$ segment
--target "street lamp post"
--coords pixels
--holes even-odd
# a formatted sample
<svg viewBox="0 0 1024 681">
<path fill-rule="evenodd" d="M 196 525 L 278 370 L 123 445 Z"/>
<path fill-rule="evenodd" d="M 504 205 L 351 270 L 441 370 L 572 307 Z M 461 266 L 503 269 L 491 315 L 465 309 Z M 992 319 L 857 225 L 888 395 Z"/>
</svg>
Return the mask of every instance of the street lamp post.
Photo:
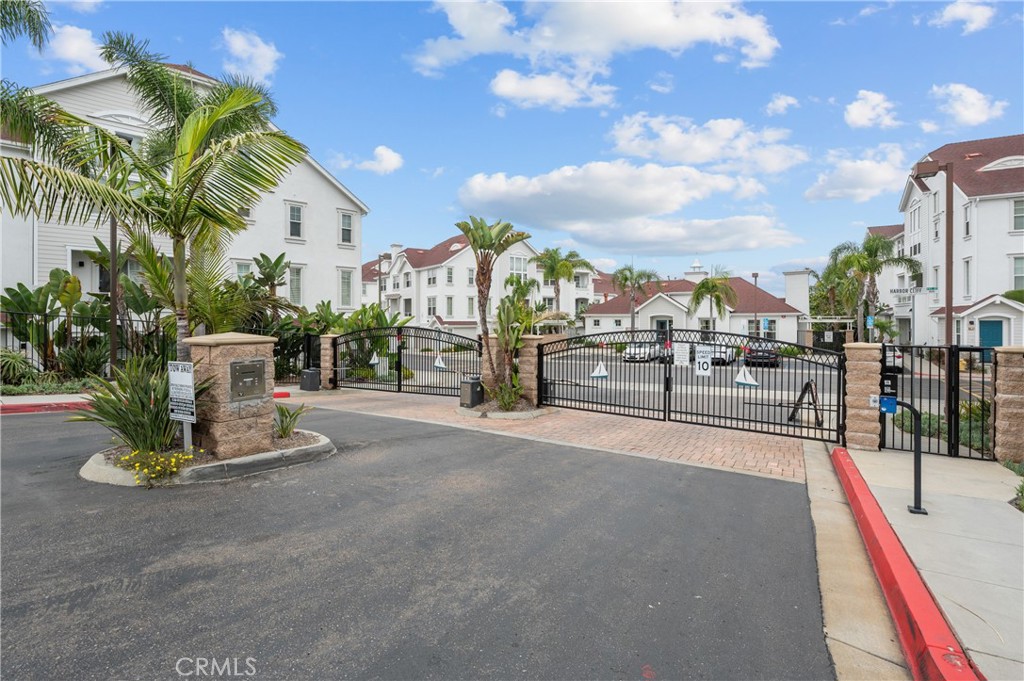
<svg viewBox="0 0 1024 681">
<path fill-rule="evenodd" d="M 754 335 L 758 337 L 762 336 L 760 329 L 757 308 L 758 295 L 759 293 L 758 282 L 759 272 L 753 272 L 752 277 L 754 281 L 755 288 L 754 311 L 755 331 Z"/>
<path fill-rule="evenodd" d="M 953 343 L 953 197 L 953 162 L 941 164 L 936 161 L 921 161 L 914 166 L 913 179 L 922 179 L 936 176 L 940 172 L 945 172 L 945 307 L 944 328 L 945 344 L 949 345 Z"/>
</svg>

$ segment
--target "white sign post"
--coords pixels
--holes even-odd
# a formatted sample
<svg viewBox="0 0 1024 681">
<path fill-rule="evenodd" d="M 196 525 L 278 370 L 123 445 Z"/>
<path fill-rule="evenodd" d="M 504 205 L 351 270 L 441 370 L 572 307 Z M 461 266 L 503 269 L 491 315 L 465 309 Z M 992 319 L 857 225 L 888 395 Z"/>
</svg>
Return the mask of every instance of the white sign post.
<svg viewBox="0 0 1024 681">
<path fill-rule="evenodd" d="M 695 357 L 694 361 L 695 375 L 700 376 L 710 376 L 712 363 L 712 347 L 704 345 L 697 345 L 695 349 Z"/>
<path fill-rule="evenodd" d="M 192 448 L 191 425 L 196 422 L 196 412 L 194 386 L 194 365 L 190 362 L 168 362 L 168 366 L 170 409 L 170 420 L 182 421 L 183 429 L 184 447 L 186 452 Z"/>
</svg>

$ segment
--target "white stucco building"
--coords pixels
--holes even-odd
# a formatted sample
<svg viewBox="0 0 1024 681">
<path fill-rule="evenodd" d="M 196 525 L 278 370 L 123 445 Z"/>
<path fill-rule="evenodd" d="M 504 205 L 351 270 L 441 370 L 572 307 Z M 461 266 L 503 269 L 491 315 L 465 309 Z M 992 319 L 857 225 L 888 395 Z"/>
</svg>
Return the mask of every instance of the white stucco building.
<svg viewBox="0 0 1024 681">
<path fill-rule="evenodd" d="M 696 261 L 681 279 L 662 280 L 659 286 L 649 285 L 643 295 L 638 298 L 636 309 L 636 330 L 704 329 L 744 335 L 756 335 L 791 343 L 801 343 L 800 330 L 809 313 L 809 269 L 785 273 L 786 299 L 779 298 L 740 277 L 730 277 L 729 282 L 737 295 L 737 305 L 727 308 L 724 318 L 719 318 L 714 314 L 710 301 L 703 302 L 700 308 L 692 317 L 688 313 L 691 296 L 695 285 L 709 274 Z M 607 302 L 591 306 L 584 316 L 586 334 L 630 330 L 630 301 L 628 295 L 620 295 Z M 768 330 L 762 331 L 764 320 L 768 320 Z"/>
<path fill-rule="evenodd" d="M 1024 344 L 1024 305 L 1002 295 L 1011 290 L 1024 290 L 1024 134 L 948 144 L 926 155 L 922 160 L 953 165 L 953 302 L 954 344 L 993 347 Z M 890 308 L 898 323 L 901 342 L 932 345 L 945 344 L 945 272 L 947 247 L 945 229 L 945 171 L 935 176 L 927 178 L 908 177 L 898 210 L 905 216 L 903 224 L 871 229 L 896 241 L 896 252 L 915 258 L 921 265 L 921 275 L 914 277 L 902 270 L 891 269 L 879 280 L 880 302 Z"/>
<path fill-rule="evenodd" d="M 464 235 L 460 234 L 427 249 L 405 248 L 399 244 L 392 245 L 390 252 L 362 265 L 362 302 L 366 304 L 379 302 L 394 312 L 413 319 L 412 325 L 435 328 L 471 337 L 478 335 L 477 291 L 475 281 L 475 257 Z M 531 295 L 532 303 L 544 303 L 549 310 L 556 310 L 554 282 L 545 281 L 537 265 L 528 261 L 539 253 L 527 240 L 515 244 L 498 258 L 492 280 L 490 297 L 492 314 L 499 299 L 506 294 L 504 282 L 512 274 L 537 280 L 542 286 Z M 581 269 L 575 275 L 574 280 L 561 282 L 558 309 L 571 315 L 595 301 L 595 279 L 600 280 L 600 276 Z"/>
<path fill-rule="evenodd" d="M 367 206 L 311 157 L 306 157 L 281 183 L 274 192 L 268 194 L 246 215 L 250 229 L 236 236 L 227 253 L 231 266 L 230 276 L 240 276 L 253 270 L 252 258 L 262 252 L 274 257 L 284 252 L 291 264 L 286 285 L 278 291 L 294 303 L 311 308 L 320 300 L 330 300 L 335 310 L 351 310 L 360 305 L 362 219 L 368 212 Z M 95 249 L 94 237 L 108 241 L 107 226 L 57 224 L 6 215 L 2 216 L 2 286 L 6 288 L 21 282 L 31 287 L 45 283 L 52 268 L 63 268 L 80 278 L 85 292 L 108 291 L 107 271 L 91 262 L 84 252 Z M 102 126 L 137 145 L 152 128 L 149 117 L 130 92 L 123 70 L 111 69 L 32 88 L 35 93 L 51 99 L 71 113 Z M 215 82 L 211 78 L 186 66 L 167 65 L 200 88 Z M 0 152 L 6 156 L 28 156 L 29 148 L 11 139 L 1 139 Z M 157 247 L 170 254 L 170 241 L 157 237 Z"/>
</svg>

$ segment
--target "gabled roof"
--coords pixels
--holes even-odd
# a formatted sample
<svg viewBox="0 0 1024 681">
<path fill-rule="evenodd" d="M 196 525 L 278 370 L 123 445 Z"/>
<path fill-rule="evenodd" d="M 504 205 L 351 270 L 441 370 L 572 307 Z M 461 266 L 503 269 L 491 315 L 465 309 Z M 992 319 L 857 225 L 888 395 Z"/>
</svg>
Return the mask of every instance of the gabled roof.
<svg viewBox="0 0 1024 681">
<path fill-rule="evenodd" d="M 1005 297 L 1000 294 L 991 294 L 971 304 L 955 306 L 952 307 L 954 317 L 960 316 L 995 303 L 1002 303 L 1020 309 L 1024 312 L 1024 304 L 1019 303 Z M 930 316 L 944 317 L 946 309 L 944 305 L 931 313 Z"/>
<path fill-rule="evenodd" d="M 643 291 L 637 293 L 637 304 L 638 308 L 644 303 L 660 293 L 668 294 L 677 293 L 690 293 L 693 289 L 694 283 L 684 279 L 666 280 L 660 282 L 661 286 L 652 283 L 645 286 Z M 628 315 L 630 310 L 630 295 L 620 295 L 605 302 L 592 305 L 587 308 L 586 315 Z"/>
<path fill-rule="evenodd" d="M 613 275 L 597 270 L 592 277 L 595 295 L 616 295 L 620 292 L 615 288 L 613 281 Z"/>
<path fill-rule="evenodd" d="M 370 282 L 375 281 L 379 278 L 378 261 L 377 259 L 362 264 L 361 280 L 364 282 Z"/>
<path fill-rule="evenodd" d="M 460 233 L 428 249 L 407 248 L 402 251 L 411 267 L 419 269 L 440 265 L 453 257 L 469 246 L 468 239 Z"/>
<path fill-rule="evenodd" d="M 730 277 L 728 281 L 737 295 L 737 305 L 731 310 L 734 314 L 803 314 L 783 300 L 739 277 Z M 655 284 L 648 284 L 643 294 L 638 294 L 638 309 L 646 301 L 660 292 L 665 294 L 680 293 L 691 293 L 696 283 L 683 279 L 662 281 L 660 290 Z M 606 302 L 590 306 L 585 314 L 592 315 L 624 315 L 629 313 L 630 303 L 628 295 L 621 295 Z"/>
<path fill-rule="evenodd" d="M 1024 134 L 1009 136 L 953 143 L 945 145 L 928 154 L 928 158 L 943 164 L 953 162 L 953 181 L 967 197 L 999 195 L 1024 192 L 1024 164 L 1000 169 L 981 170 L 994 162 L 1010 157 L 1024 157 Z"/>
<path fill-rule="evenodd" d="M 872 235 L 879 235 L 890 239 L 903 233 L 905 225 L 901 223 L 901 224 L 888 225 L 868 227 L 867 232 Z"/>
<path fill-rule="evenodd" d="M 458 327 L 470 327 L 477 326 L 477 321 L 457 321 L 449 320 L 447 321 L 438 315 L 434 315 L 433 319 L 439 326 Z"/>
</svg>

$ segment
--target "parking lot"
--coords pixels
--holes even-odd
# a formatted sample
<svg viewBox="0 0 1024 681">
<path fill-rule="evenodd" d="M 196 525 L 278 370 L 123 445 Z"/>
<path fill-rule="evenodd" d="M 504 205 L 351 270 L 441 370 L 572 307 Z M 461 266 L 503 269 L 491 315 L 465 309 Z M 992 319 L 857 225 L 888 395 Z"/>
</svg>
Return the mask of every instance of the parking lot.
<svg viewBox="0 0 1024 681">
<path fill-rule="evenodd" d="M 256 678 L 833 678 L 824 642 L 807 490 L 800 484 L 400 420 L 317 409 L 304 424 L 333 438 L 343 452 L 326 462 L 227 484 L 148 491 L 88 484 L 74 477 L 81 463 L 110 440 L 103 429 L 65 422 L 60 414 L 3 418 L 2 504 L 4 678 L 178 678 L 174 665 L 182 658 L 255 658 Z"/>
</svg>

